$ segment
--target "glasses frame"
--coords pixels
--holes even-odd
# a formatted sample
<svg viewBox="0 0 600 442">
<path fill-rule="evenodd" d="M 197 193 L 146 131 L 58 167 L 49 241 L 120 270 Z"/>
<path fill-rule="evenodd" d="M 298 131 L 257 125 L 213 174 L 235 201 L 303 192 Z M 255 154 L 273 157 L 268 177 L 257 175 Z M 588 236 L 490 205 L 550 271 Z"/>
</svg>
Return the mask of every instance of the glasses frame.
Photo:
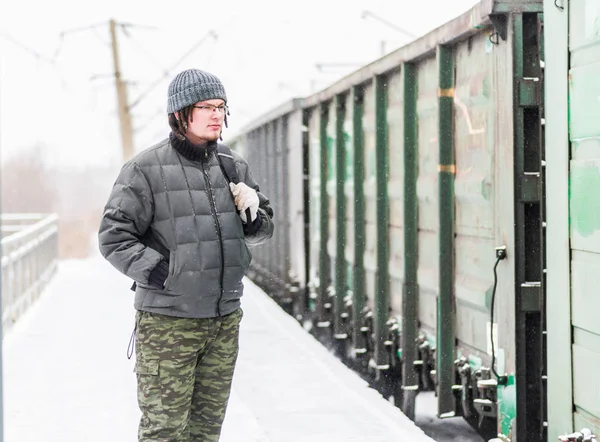
<svg viewBox="0 0 600 442">
<path fill-rule="evenodd" d="M 229 110 L 228 106 L 224 104 L 222 105 L 216 106 L 208 104 L 204 105 L 194 105 L 191 107 L 198 109 L 202 111 L 208 110 L 207 114 L 211 114 L 217 110 L 219 114 L 227 114 Z"/>
</svg>

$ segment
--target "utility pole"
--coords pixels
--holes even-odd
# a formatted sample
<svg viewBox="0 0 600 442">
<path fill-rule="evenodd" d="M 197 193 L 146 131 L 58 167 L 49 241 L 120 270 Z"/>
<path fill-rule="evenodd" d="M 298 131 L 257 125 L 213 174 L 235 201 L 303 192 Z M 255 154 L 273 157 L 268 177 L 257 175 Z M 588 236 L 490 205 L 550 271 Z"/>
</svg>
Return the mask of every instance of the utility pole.
<svg viewBox="0 0 600 442">
<path fill-rule="evenodd" d="M 127 85 L 123 80 L 121 74 L 118 52 L 116 29 L 116 23 L 114 19 L 110 19 L 110 32 L 111 38 L 113 59 L 117 98 L 118 112 L 120 124 L 123 160 L 127 161 L 134 155 L 134 149 L 132 123 L 127 92 Z"/>
<path fill-rule="evenodd" d="M 133 157 L 134 153 L 134 141 L 133 136 L 134 132 L 131 113 L 132 109 L 137 105 L 156 87 L 169 75 L 171 71 L 210 37 L 217 41 L 217 35 L 215 31 L 211 30 L 191 47 L 175 64 L 155 81 L 138 97 L 130 103 L 128 97 L 127 85 L 122 76 L 119 57 L 117 37 L 117 25 L 126 29 L 134 26 L 138 28 L 142 27 L 149 28 L 145 26 L 133 25 L 129 23 L 118 23 L 113 19 L 109 19 L 109 25 L 113 60 L 119 122 L 121 135 L 122 153 L 123 160 L 127 161 Z M 106 23 L 100 23 L 95 25 L 70 30 L 61 33 L 61 42 L 65 35 L 106 26 Z M 54 56 L 53 62 L 56 58 L 60 49 L 60 45 Z"/>
</svg>

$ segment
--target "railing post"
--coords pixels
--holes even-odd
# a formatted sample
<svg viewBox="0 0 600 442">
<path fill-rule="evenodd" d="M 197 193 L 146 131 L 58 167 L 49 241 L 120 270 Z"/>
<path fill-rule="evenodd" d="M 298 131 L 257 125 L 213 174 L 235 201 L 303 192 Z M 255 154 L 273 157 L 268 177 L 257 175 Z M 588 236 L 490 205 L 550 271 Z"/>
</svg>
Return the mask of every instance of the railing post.
<svg viewBox="0 0 600 442">
<path fill-rule="evenodd" d="M 54 272 L 58 255 L 57 237 L 58 233 L 58 219 L 57 215 L 29 214 L 2 214 L 1 219 L 2 223 L 10 223 L 10 227 L 1 230 L 10 233 L 1 239 L 2 264 L 2 289 L 0 293 L 2 304 L 1 318 L 3 327 L 9 326 L 37 299 Z"/>
</svg>

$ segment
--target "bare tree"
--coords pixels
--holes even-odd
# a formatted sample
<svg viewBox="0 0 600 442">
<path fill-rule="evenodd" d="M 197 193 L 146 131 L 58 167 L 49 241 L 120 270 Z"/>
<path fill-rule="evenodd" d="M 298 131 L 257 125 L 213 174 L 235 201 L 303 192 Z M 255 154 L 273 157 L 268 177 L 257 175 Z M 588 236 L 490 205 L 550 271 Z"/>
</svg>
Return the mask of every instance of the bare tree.
<svg viewBox="0 0 600 442">
<path fill-rule="evenodd" d="M 69 259 L 86 258 L 92 250 L 93 236 L 96 235 L 103 206 L 112 186 L 112 181 L 116 173 L 115 165 L 93 166 L 81 168 L 62 166 L 58 168 L 48 166 L 44 158 L 45 146 L 38 144 L 2 162 L 0 172 L 1 203 L 0 208 L 3 213 L 57 213 L 59 217 L 59 257 Z"/>
<path fill-rule="evenodd" d="M 56 187 L 56 173 L 45 166 L 43 156 L 44 146 L 39 144 L 21 152 L 16 156 L 9 159 L 2 163 L 0 175 L 1 193 L 1 208 L 3 213 L 50 213 L 55 211 L 58 203 L 58 195 Z"/>
</svg>

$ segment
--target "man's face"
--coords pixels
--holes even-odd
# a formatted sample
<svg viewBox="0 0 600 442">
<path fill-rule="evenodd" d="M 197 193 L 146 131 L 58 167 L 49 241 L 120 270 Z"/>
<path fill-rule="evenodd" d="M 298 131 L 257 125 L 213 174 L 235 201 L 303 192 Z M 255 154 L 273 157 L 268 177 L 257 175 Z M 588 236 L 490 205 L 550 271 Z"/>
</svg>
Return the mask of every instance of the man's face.
<svg viewBox="0 0 600 442">
<path fill-rule="evenodd" d="M 210 141 L 215 141 L 219 139 L 221 132 L 226 112 L 225 102 L 220 99 L 214 99 L 196 103 L 191 116 L 186 134 L 187 138 L 194 144 L 198 144 Z"/>
</svg>

